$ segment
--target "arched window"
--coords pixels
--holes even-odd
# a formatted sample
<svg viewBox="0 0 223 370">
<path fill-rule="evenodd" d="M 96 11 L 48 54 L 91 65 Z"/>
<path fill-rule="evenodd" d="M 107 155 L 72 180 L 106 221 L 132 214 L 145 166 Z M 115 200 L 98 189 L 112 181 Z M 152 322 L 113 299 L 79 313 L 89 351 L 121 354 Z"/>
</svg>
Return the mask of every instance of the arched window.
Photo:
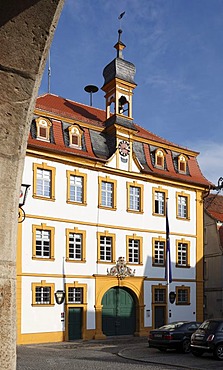
<svg viewBox="0 0 223 370">
<path fill-rule="evenodd" d="M 69 145 L 70 147 L 77 148 L 81 149 L 81 138 L 82 130 L 78 127 L 75 125 L 73 125 L 68 128 L 69 132 Z"/>
<path fill-rule="evenodd" d="M 118 109 L 119 108 L 118 112 L 121 114 L 125 114 L 125 115 L 129 116 L 129 103 L 125 96 L 122 95 L 119 99 L 118 103 L 119 105 Z"/>
<path fill-rule="evenodd" d="M 164 160 L 165 158 L 163 150 L 159 149 L 157 149 L 155 153 L 155 166 L 162 168 L 164 168 Z"/>
<path fill-rule="evenodd" d="M 47 119 L 42 117 L 38 117 L 36 120 L 37 138 L 37 139 L 45 141 L 50 141 L 50 128 L 52 125 L 52 123 Z"/>
<path fill-rule="evenodd" d="M 179 155 L 178 160 L 178 171 L 182 173 L 186 173 L 186 169 L 187 161 L 185 156 L 183 155 Z"/>
</svg>

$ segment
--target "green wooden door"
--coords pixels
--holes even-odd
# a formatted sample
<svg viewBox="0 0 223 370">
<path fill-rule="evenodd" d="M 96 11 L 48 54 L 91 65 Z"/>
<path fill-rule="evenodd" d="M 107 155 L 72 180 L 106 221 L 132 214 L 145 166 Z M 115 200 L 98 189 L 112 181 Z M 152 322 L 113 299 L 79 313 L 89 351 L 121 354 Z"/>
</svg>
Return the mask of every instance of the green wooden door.
<svg viewBox="0 0 223 370">
<path fill-rule="evenodd" d="M 108 336 L 129 335 L 133 335 L 135 331 L 136 321 L 135 306 L 135 302 L 133 296 L 126 289 L 115 287 L 106 292 L 102 300 L 102 306 L 103 304 L 102 313 L 102 329 L 104 334 Z"/>
<path fill-rule="evenodd" d="M 81 339 L 82 337 L 82 308 L 78 307 L 74 307 L 76 308 L 69 308 L 68 315 L 68 336 L 69 340 Z"/>
</svg>

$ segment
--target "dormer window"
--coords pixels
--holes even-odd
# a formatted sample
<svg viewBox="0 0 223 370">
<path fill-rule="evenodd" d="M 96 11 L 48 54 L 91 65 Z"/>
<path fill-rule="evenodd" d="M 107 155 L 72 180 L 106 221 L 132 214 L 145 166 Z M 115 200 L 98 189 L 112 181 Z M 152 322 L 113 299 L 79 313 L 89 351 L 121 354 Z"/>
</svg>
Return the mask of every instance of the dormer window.
<svg viewBox="0 0 223 370">
<path fill-rule="evenodd" d="M 50 128 L 52 125 L 52 124 L 48 119 L 41 117 L 40 117 L 36 119 L 37 138 L 38 140 L 49 141 L 50 141 Z"/>
<path fill-rule="evenodd" d="M 179 155 L 178 160 L 178 171 L 181 173 L 186 173 L 186 169 L 187 161 L 185 156 L 183 155 Z"/>
<path fill-rule="evenodd" d="M 164 157 L 165 159 L 164 153 L 161 149 L 157 149 L 155 153 L 155 166 L 157 167 L 164 168 Z"/>
<path fill-rule="evenodd" d="M 81 149 L 81 138 L 82 130 L 78 127 L 73 125 L 68 128 L 69 132 L 69 146 L 75 148 Z"/>
</svg>

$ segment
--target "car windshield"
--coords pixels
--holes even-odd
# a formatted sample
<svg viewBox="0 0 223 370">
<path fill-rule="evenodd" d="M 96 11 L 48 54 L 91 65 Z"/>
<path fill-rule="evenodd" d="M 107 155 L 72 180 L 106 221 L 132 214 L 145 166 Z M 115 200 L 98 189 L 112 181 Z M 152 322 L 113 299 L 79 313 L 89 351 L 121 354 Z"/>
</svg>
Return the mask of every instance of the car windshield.
<svg viewBox="0 0 223 370">
<path fill-rule="evenodd" d="M 207 321 L 209 320 L 205 321 L 200 325 L 199 329 L 208 330 L 213 330 L 217 327 L 218 323 L 217 321 Z"/>
<path fill-rule="evenodd" d="M 173 323 L 167 324 L 163 326 L 162 326 L 158 329 L 165 330 L 173 330 L 180 327 L 181 326 L 186 322 L 175 322 Z"/>
</svg>

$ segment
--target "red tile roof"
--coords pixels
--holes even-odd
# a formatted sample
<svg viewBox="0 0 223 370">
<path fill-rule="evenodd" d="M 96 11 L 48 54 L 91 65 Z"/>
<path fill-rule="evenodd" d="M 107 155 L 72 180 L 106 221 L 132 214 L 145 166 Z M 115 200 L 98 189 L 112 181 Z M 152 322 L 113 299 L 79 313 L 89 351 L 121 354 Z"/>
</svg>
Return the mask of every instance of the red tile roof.
<svg viewBox="0 0 223 370">
<path fill-rule="evenodd" d="M 34 139 L 30 133 L 28 144 L 28 148 L 45 149 L 52 152 L 65 153 L 93 159 L 99 161 L 106 161 L 103 156 L 99 157 L 95 155 L 92 145 L 89 129 L 103 131 L 105 127 L 104 122 L 106 118 L 105 111 L 69 100 L 52 94 L 46 94 L 37 98 L 35 114 L 45 116 L 51 118 L 53 125 L 53 132 L 55 143 L 42 141 Z M 174 167 L 171 149 L 176 152 L 188 154 L 188 149 L 181 147 L 166 140 L 141 127 L 140 125 L 135 124 L 137 131 L 134 138 L 136 142 L 140 137 L 140 141 L 147 140 L 143 145 L 145 158 L 148 167 L 145 167 L 145 172 L 149 171 L 156 176 L 203 186 L 207 187 L 212 184 L 202 175 L 196 159 L 198 152 L 189 151 L 188 162 L 189 174 L 183 174 L 176 172 Z M 63 131 L 63 121 L 66 122 L 66 118 L 72 122 L 78 121 L 84 132 L 85 146 L 82 150 L 69 147 L 65 145 Z M 147 141 L 154 142 L 152 145 L 159 147 L 165 146 L 167 168 L 164 170 L 156 168 L 152 165 L 150 149 Z"/>
<path fill-rule="evenodd" d="M 209 215 L 210 215 L 217 221 L 223 222 L 223 196 L 218 194 L 210 194 L 206 199 L 205 197 L 204 208 Z"/>
</svg>

